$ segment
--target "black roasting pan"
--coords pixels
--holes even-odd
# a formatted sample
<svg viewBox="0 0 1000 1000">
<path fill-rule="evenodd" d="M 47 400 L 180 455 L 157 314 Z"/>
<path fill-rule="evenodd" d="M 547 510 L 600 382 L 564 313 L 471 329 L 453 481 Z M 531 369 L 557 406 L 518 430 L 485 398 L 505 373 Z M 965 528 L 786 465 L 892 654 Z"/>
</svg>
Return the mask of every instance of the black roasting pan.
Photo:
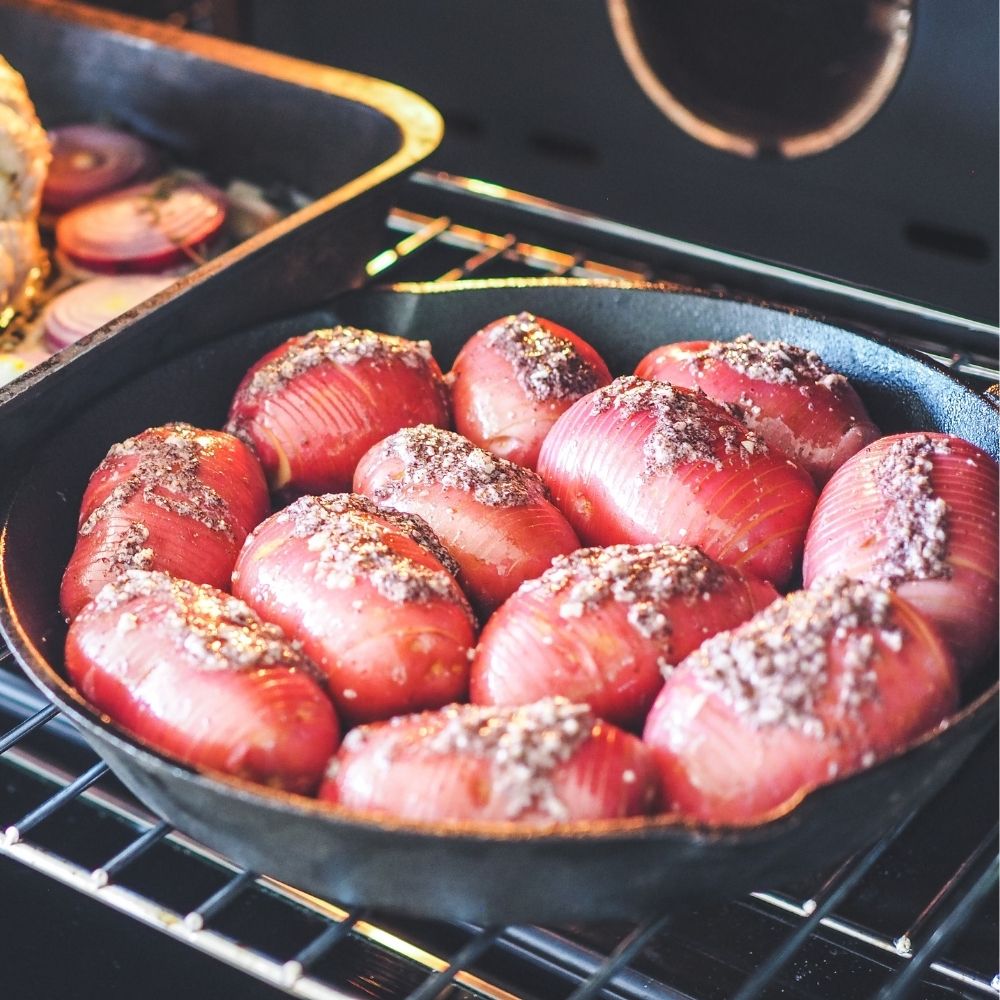
<svg viewBox="0 0 1000 1000">
<path fill-rule="evenodd" d="M 406 174 L 438 147 L 444 129 L 439 115 L 424 99 L 387 82 L 262 51 L 246 46 L 75 4 L 34 0 L 0 0 L 0 53 L 23 74 L 43 124 L 50 126 L 81 120 L 114 120 L 163 147 L 178 164 L 199 168 L 220 182 L 240 178 L 268 188 L 278 183 L 312 200 L 304 207 L 205 264 L 153 298 L 0 390 L 6 433 L 0 437 L 0 460 L 10 455 L 24 426 L 24 392 L 43 393 L 49 404 L 29 419 L 55 424 L 76 406 L 74 383 L 65 373 L 68 362 L 86 369 L 86 383 L 99 391 L 159 364 L 182 344 L 194 345 L 243 326 L 314 305 L 363 280 L 365 264 L 382 243 L 384 219 Z M 110 337 L 119 340 L 112 353 L 107 350 Z"/>
<path fill-rule="evenodd" d="M 347 902 L 484 922 L 564 922 L 642 915 L 712 898 L 726 898 L 794 877 L 817 874 L 873 840 L 936 793 L 997 719 L 997 689 L 987 667 L 965 693 L 963 708 L 946 726 L 865 772 L 817 790 L 796 805 L 752 828 L 707 829 L 659 817 L 532 832 L 469 824 L 451 827 L 373 821 L 302 798 L 264 792 L 246 783 L 197 773 L 144 746 L 92 711 L 62 678 L 63 626 L 56 606 L 60 576 L 72 548 L 78 505 L 89 474 L 113 441 L 170 419 L 219 427 L 235 386 L 248 365 L 271 346 L 296 333 L 340 320 L 431 340 L 445 368 L 464 339 L 492 318 L 524 308 L 565 324 L 595 344 L 616 372 L 628 372 L 650 347 L 669 340 L 734 336 L 747 331 L 817 349 L 832 366 L 850 375 L 884 430 L 939 429 L 956 433 L 998 456 L 996 412 L 992 404 L 931 363 L 805 313 L 668 286 L 630 286 L 553 279 L 408 286 L 343 295 L 332 307 L 259 326 L 184 353 L 106 394 L 95 391 L 82 367 L 64 373 L 81 407 L 61 430 L 26 441 L 25 461 L 5 492 L 0 553 L 3 633 L 31 678 L 61 707 L 133 792 L 168 821 L 253 870 L 270 874 L 316 894 Z M 43 396 L 25 394 L 26 413 L 45 407 Z"/>
</svg>

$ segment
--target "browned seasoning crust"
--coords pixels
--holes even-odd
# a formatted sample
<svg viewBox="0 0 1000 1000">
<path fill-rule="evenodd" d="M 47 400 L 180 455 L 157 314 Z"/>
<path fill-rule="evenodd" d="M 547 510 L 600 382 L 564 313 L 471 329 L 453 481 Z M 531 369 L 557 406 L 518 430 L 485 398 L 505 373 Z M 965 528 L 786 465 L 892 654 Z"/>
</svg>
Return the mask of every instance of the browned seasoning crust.
<svg viewBox="0 0 1000 1000">
<path fill-rule="evenodd" d="M 425 424 L 399 431 L 383 441 L 379 447 L 380 458 L 394 458 L 402 463 L 402 475 L 380 486 L 375 493 L 376 500 L 388 501 L 402 489 L 424 485 L 436 485 L 468 493 L 478 502 L 491 507 L 518 507 L 527 505 L 547 496 L 547 491 L 537 474 L 476 446 L 460 435 Z"/>
<path fill-rule="evenodd" d="M 413 368 L 432 368 L 431 344 L 426 341 L 416 341 L 349 326 L 337 326 L 332 328 L 316 330 L 291 340 L 282 353 L 257 369 L 247 384 L 240 388 L 240 396 L 245 399 L 276 393 L 298 376 L 317 366 L 329 363 L 351 366 L 363 360 L 378 364 L 398 362 Z"/>
<path fill-rule="evenodd" d="M 919 434 L 902 437 L 891 444 L 874 471 L 876 487 L 888 506 L 878 531 L 882 543 L 872 571 L 877 579 L 886 586 L 894 587 L 908 581 L 951 578 L 951 568 L 948 562 L 948 506 L 943 499 L 935 495 L 931 478 L 934 455 L 948 454 L 951 450 L 946 440 Z"/>
<path fill-rule="evenodd" d="M 200 431 L 186 423 L 165 424 L 166 435 L 147 431 L 112 446 L 94 475 L 112 470 L 122 459 L 135 458 L 136 463 L 129 475 L 95 508 L 79 528 L 79 534 L 85 536 L 91 533 L 102 519 L 120 510 L 140 492 L 144 501 L 193 521 L 232 540 L 236 538 L 227 502 L 200 478 L 201 460 L 214 452 L 213 444 L 199 439 Z M 141 552 L 148 533 L 141 524 L 128 539 L 123 560 L 134 564 L 133 556 Z"/>
<path fill-rule="evenodd" d="M 562 618 L 576 618 L 608 601 L 615 601 L 626 606 L 628 623 L 645 638 L 665 638 L 672 630 L 671 622 L 663 607 L 675 598 L 704 599 L 716 591 L 726 579 L 725 571 L 696 548 L 662 543 L 587 548 L 555 558 L 551 567 L 539 578 L 522 585 L 521 592 L 532 593 L 542 590 L 554 597 L 562 597 L 559 613 Z"/>
<path fill-rule="evenodd" d="M 457 565 L 425 522 L 417 516 L 380 508 L 366 497 L 354 494 L 302 497 L 279 514 L 277 521 L 292 521 L 291 537 L 306 539 L 308 548 L 316 557 L 314 572 L 316 578 L 332 589 L 348 588 L 358 579 L 368 579 L 380 594 L 396 603 L 424 603 L 437 599 L 465 600 L 453 578 L 458 571 Z M 423 566 L 396 552 L 385 538 L 395 530 L 428 549 L 446 568 L 448 572 Z M 390 529 L 377 521 L 376 517 L 384 518 L 395 527 Z"/>
<path fill-rule="evenodd" d="M 843 375 L 833 372 L 822 360 L 818 354 L 779 340 L 758 341 L 749 334 L 743 334 L 731 341 L 713 341 L 705 348 L 691 355 L 690 364 L 696 371 L 706 361 L 722 361 L 734 371 L 751 379 L 779 385 L 807 385 L 820 384 L 835 392 L 847 385 L 847 380 Z"/>
<path fill-rule="evenodd" d="M 876 643 L 871 629 L 878 630 L 880 638 L 890 649 L 901 649 L 902 633 L 893 627 L 890 592 L 870 583 L 835 577 L 780 599 L 739 628 L 712 636 L 677 669 L 694 669 L 702 687 L 720 696 L 750 727 L 784 726 L 818 739 L 827 735 L 826 726 L 819 713 L 819 704 L 829 682 L 829 646 L 833 639 L 846 641 L 837 710 L 844 717 L 858 717 L 862 705 L 878 694 L 877 678 L 870 666 Z"/>
<path fill-rule="evenodd" d="M 588 706 L 572 703 L 562 697 L 552 697 L 521 707 L 501 707 L 454 704 L 434 713 L 396 717 L 385 723 L 388 727 L 406 730 L 406 735 L 388 746 L 388 760 L 403 759 L 417 749 L 432 755 L 472 757 L 489 764 L 494 797 L 506 803 L 507 818 L 515 819 L 534 808 L 556 821 L 568 818 L 568 810 L 556 793 L 553 783 L 553 773 L 559 765 L 568 761 L 591 735 L 596 721 Z M 352 752 L 363 749 L 370 735 L 368 727 L 358 727 L 345 737 L 343 749 Z M 334 760 L 332 767 L 335 776 L 339 762 Z"/>
<path fill-rule="evenodd" d="M 663 382 L 649 381 L 633 376 L 622 376 L 593 395 L 592 412 L 596 415 L 613 410 L 621 420 L 628 420 L 639 414 L 648 414 L 655 423 L 643 446 L 645 476 L 651 476 L 691 462 L 709 462 L 721 471 L 723 464 L 718 455 L 720 447 L 725 455 L 736 456 L 747 464 L 753 455 L 768 453 L 764 440 L 743 426 L 726 411 L 700 393 L 675 387 Z"/>
<path fill-rule="evenodd" d="M 599 374 L 582 358 L 574 343 L 550 330 L 531 313 L 522 312 L 494 325 L 486 338 L 488 346 L 498 351 L 511 365 L 517 382 L 529 397 L 537 401 L 553 399 L 576 399 L 596 389 L 600 383 Z"/>
<path fill-rule="evenodd" d="M 143 623 L 133 609 L 136 602 L 147 602 L 142 611 L 145 618 L 157 613 L 169 639 L 176 648 L 190 654 L 197 669 L 246 671 L 275 667 L 303 669 L 318 677 L 316 669 L 302 653 L 298 643 L 288 639 L 279 627 L 264 621 L 245 603 L 210 586 L 179 579 L 158 571 L 127 570 L 115 580 L 105 585 L 82 617 L 121 611 L 114 628 L 120 633 L 128 632 Z"/>
</svg>

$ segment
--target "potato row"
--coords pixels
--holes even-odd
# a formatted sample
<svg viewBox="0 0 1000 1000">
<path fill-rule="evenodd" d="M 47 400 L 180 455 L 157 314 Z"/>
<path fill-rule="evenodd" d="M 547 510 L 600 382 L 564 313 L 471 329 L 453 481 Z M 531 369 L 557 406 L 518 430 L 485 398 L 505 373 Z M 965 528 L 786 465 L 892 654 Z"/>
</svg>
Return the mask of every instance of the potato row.
<svg viewBox="0 0 1000 1000">
<path fill-rule="evenodd" d="M 665 345 L 644 358 L 634 374 L 614 378 L 593 347 L 556 323 L 525 313 L 499 319 L 473 335 L 444 377 L 427 343 L 349 327 L 313 331 L 276 347 L 253 366 L 238 387 L 224 432 L 169 423 L 112 446 L 82 498 L 77 544 L 62 582 L 67 673 L 89 701 L 139 738 L 191 765 L 306 794 L 365 813 L 428 821 L 459 820 L 544 824 L 665 813 L 708 824 L 759 823 L 813 788 L 895 753 L 956 710 L 964 674 L 986 661 L 997 634 L 997 465 L 988 455 L 959 438 L 926 431 L 882 437 L 850 383 L 810 351 L 744 334 L 732 340 Z"/>
</svg>

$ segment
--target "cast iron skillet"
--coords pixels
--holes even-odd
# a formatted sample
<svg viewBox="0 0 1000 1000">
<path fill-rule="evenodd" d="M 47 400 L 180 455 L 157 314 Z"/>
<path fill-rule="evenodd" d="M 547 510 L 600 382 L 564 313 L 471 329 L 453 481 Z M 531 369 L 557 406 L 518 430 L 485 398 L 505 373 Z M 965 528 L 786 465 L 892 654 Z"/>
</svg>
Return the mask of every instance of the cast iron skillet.
<svg viewBox="0 0 1000 1000">
<path fill-rule="evenodd" d="M 850 376 L 884 430 L 939 429 L 957 434 L 998 456 L 996 410 L 946 372 L 904 352 L 797 311 L 666 286 L 629 286 L 565 280 L 512 281 L 415 286 L 350 294 L 332 308 L 253 328 L 174 359 L 94 401 L 70 365 L 64 389 L 78 394 L 82 407 L 71 425 L 39 442 L 7 495 L 0 561 L 3 632 L 31 678 L 62 708 L 133 793 L 170 822 L 248 867 L 340 901 L 485 922 L 561 922 L 642 915 L 691 901 L 723 897 L 823 870 L 874 839 L 942 786 L 997 719 L 996 687 L 967 691 L 964 708 L 946 727 L 863 773 L 817 790 L 753 828 L 706 829 L 658 817 L 535 832 L 483 825 L 441 826 L 370 820 L 290 795 L 267 793 L 245 782 L 197 773 L 146 747 L 91 710 L 61 676 L 64 627 L 57 610 L 58 583 L 72 547 L 78 504 L 89 475 L 113 442 L 169 419 L 220 427 L 235 386 L 248 365 L 268 349 L 293 334 L 341 320 L 431 341 L 445 369 L 464 340 L 487 321 L 523 308 L 566 325 L 598 347 L 615 372 L 628 372 L 650 347 L 671 340 L 734 336 L 746 331 L 816 349 L 832 366 Z"/>
</svg>

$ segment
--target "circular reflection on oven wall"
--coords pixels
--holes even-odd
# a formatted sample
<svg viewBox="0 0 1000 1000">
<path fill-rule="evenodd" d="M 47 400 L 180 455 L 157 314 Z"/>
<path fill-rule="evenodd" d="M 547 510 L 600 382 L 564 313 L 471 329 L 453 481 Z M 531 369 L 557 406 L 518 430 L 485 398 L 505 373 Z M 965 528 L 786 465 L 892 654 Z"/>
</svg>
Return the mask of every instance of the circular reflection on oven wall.
<svg viewBox="0 0 1000 1000">
<path fill-rule="evenodd" d="M 882 106 L 897 81 L 908 54 L 912 28 L 913 0 L 606 0 L 616 39 L 634 77 L 648 96 L 670 120 L 703 143 L 746 157 L 773 155 L 795 158 L 828 150 L 859 130 Z"/>
</svg>

